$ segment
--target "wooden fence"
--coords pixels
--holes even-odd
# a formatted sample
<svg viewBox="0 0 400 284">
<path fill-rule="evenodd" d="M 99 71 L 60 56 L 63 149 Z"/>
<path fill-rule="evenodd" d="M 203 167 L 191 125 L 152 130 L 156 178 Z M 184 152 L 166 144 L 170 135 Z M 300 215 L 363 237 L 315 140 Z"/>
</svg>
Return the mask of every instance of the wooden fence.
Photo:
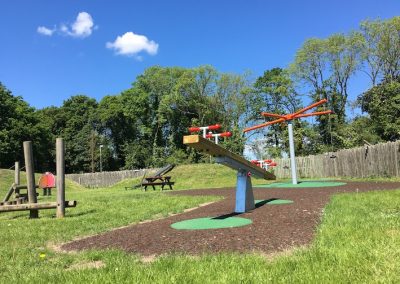
<svg viewBox="0 0 400 284">
<path fill-rule="evenodd" d="M 142 169 L 138 170 L 128 170 L 120 171 L 100 172 L 94 173 L 72 174 L 67 174 L 65 177 L 76 182 L 86 187 L 105 187 L 110 186 L 119 182 L 125 179 L 134 178 L 138 177 L 143 176 L 147 169 Z"/>
<path fill-rule="evenodd" d="M 367 177 L 400 177 L 400 141 L 377 144 L 372 146 L 366 146 L 343 150 L 336 152 L 329 153 L 296 158 L 297 172 L 299 177 L 358 177 L 362 178 Z M 290 178 L 291 174 L 290 163 L 290 159 L 276 159 L 277 166 L 275 169 L 275 175 L 279 178 Z M 336 158 L 331 158 L 331 156 L 336 156 Z"/>
</svg>

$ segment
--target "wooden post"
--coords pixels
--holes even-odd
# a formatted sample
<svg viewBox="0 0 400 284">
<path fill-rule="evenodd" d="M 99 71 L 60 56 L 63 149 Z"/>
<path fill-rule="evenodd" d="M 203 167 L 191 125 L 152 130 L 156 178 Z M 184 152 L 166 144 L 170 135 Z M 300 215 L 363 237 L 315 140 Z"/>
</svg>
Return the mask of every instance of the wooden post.
<svg viewBox="0 0 400 284">
<path fill-rule="evenodd" d="M 15 174 L 14 183 L 17 185 L 21 184 L 20 183 L 20 166 L 19 162 L 15 162 Z"/>
<path fill-rule="evenodd" d="M 34 170 L 33 157 L 32 142 L 30 141 L 24 141 L 23 144 L 24 152 L 25 164 L 27 180 L 28 193 L 28 197 L 29 203 L 37 203 L 36 186 L 35 181 Z M 30 218 L 38 218 L 39 216 L 39 211 L 36 209 L 31 209 L 30 212 Z"/>
<path fill-rule="evenodd" d="M 25 204 L 9 204 L 1 206 L 0 207 L 0 212 L 5 212 L 20 211 L 36 209 L 36 210 L 41 209 L 39 210 L 46 209 L 52 209 L 57 207 L 58 206 L 57 202 L 49 202 L 45 203 L 41 203 L 29 204 L 31 203 Z M 64 205 L 66 207 L 76 207 L 77 203 L 76 201 L 66 201 Z"/>
<path fill-rule="evenodd" d="M 56 214 L 57 218 L 63 218 L 65 215 L 65 147 L 64 140 L 61 138 L 57 138 L 56 141 L 56 176 L 57 198 L 57 212 Z"/>
<path fill-rule="evenodd" d="M 15 185 L 13 184 L 12 184 L 9 190 L 4 198 L 2 202 L 3 202 L 3 203 L 8 201 L 15 189 Z"/>
<path fill-rule="evenodd" d="M 20 166 L 19 162 L 15 162 L 15 169 L 14 184 L 18 186 L 19 184 L 20 186 Z M 19 198 L 20 193 L 19 189 L 15 189 L 15 197 L 16 199 Z"/>
</svg>

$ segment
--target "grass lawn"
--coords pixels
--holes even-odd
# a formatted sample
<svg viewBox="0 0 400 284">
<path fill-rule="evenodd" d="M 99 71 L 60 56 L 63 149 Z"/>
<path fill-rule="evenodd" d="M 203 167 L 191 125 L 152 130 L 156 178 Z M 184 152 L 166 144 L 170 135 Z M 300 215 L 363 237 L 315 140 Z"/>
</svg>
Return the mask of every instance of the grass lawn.
<svg viewBox="0 0 400 284">
<path fill-rule="evenodd" d="M 291 252 L 279 254 L 273 257 L 266 257 L 259 254 L 223 254 L 194 257 L 182 255 L 166 255 L 150 263 L 143 262 L 139 256 L 114 250 L 81 252 L 73 254 L 60 253 L 51 249 L 52 245 L 70 240 L 77 237 L 89 235 L 143 220 L 163 217 L 203 203 L 218 199 L 218 197 L 196 197 L 168 196 L 164 193 L 157 191 L 124 190 L 122 184 L 104 189 L 84 189 L 72 182 L 67 182 L 67 200 L 78 199 L 78 206 L 67 210 L 67 217 L 63 219 L 54 219 L 55 210 L 40 211 L 41 218 L 36 220 L 27 220 L 28 211 L 0 214 L 0 274 L 2 283 L 80 283 L 84 282 L 97 283 L 258 283 L 272 282 L 295 283 L 400 283 L 400 199 L 400 191 L 384 191 L 354 194 L 343 194 L 335 196 L 324 211 L 323 220 L 316 233 L 316 240 L 308 248 L 299 248 Z M 187 177 L 194 176 L 200 180 L 184 181 L 185 168 L 177 167 L 175 175 L 182 180 L 178 188 L 202 186 L 220 176 L 219 169 L 227 170 L 222 167 L 200 175 L 196 172 L 195 168 L 187 168 Z M 2 197 L 5 192 L 5 188 L 11 184 L 13 171 L 0 170 L 0 192 Z M 231 186 L 235 183 L 234 172 L 232 181 L 222 173 L 219 186 Z M 97 264 L 100 268 L 83 268 L 91 264 Z"/>
<path fill-rule="evenodd" d="M 174 190 L 195 189 L 228 187 L 236 187 L 236 171 L 219 164 L 193 164 L 189 165 L 176 166 L 172 171 L 166 174 L 172 176 L 171 181 L 175 181 Z M 115 186 L 128 187 L 136 184 L 140 184 L 142 178 L 136 178 L 134 179 L 128 179 L 120 182 Z M 269 181 L 253 176 L 252 179 L 252 184 L 256 185 L 259 184 L 265 184 L 274 182 L 276 181 Z M 146 174 L 147 177 L 150 174 Z"/>
</svg>

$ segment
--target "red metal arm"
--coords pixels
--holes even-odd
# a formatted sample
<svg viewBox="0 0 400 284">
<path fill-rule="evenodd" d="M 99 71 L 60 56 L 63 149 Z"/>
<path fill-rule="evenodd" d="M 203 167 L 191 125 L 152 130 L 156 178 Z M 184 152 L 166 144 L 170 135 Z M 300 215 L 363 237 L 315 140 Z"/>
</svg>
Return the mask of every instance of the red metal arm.
<svg viewBox="0 0 400 284">
<path fill-rule="evenodd" d="M 206 138 L 211 138 L 216 136 L 221 137 L 231 137 L 232 135 L 232 133 L 228 131 L 229 132 L 217 133 L 210 133 L 206 134 Z"/>
<path fill-rule="evenodd" d="M 262 112 L 261 115 L 269 117 L 284 118 L 284 115 L 280 115 L 266 112 Z"/>
<path fill-rule="evenodd" d="M 214 124 L 216 125 L 212 125 L 203 127 L 199 127 L 193 126 L 195 127 L 191 127 L 187 130 L 189 130 L 189 132 L 198 132 L 204 129 L 209 130 L 217 130 L 221 128 L 221 125 L 219 124 Z"/>
<path fill-rule="evenodd" d="M 327 99 L 323 99 L 318 102 L 314 103 L 309 106 L 302 109 L 294 113 L 293 116 L 297 116 L 299 114 L 303 113 L 308 110 L 318 106 L 327 102 Z"/>
<path fill-rule="evenodd" d="M 319 115 L 330 114 L 334 112 L 331 110 L 326 110 L 328 111 L 323 111 L 311 113 L 304 114 L 300 114 L 296 116 L 295 117 L 295 118 L 299 118 L 313 116 Z"/>
<path fill-rule="evenodd" d="M 242 131 L 246 132 L 260 128 L 270 125 L 282 122 L 286 121 L 285 120 L 284 118 L 282 118 L 272 121 L 268 122 L 258 125 L 247 128 Z"/>
<path fill-rule="evenodd" d="M 249 131 L 268 126 L 274 124 L 298 118 L 320 115 L 321 115 L 334 113 L 331 110 L 316 112 L 305 114 L 303 113 L 306 111 L 316 107 L 327 102 L 327 99 L 323 99 L 321 100 L 306 107 L 292 114 L 281 115 L 272 113 L 262 112 L 263 116 L 280 118 L 279 119 L 267 122 L 254 126 L 246 128 L 242 131 L 245 132 L 245 133 Z"/>
</svg>

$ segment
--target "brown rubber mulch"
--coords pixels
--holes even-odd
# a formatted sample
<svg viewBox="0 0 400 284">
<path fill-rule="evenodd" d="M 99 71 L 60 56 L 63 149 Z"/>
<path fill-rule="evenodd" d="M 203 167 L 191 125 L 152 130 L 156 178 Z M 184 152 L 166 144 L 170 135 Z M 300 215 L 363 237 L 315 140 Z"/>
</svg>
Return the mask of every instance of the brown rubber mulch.
<svg viewBox="0 0 400 284">
<path fill-rule="evenodd" d="M 204 230 L 176 230 L 169 227 L 173 223 L 184 220 L 203 217 L 214 217 L 232 214 L 234 209 L 235 189 L 216 189 L 177 191 L 169 194 L 188 195 L 216 195 L 225 196 L 224 200 L 184 213 L 159 220 L 130 226 L 68 243 L 61 247 L 65 250 L 100 249 L 114 248 L 146 256 L 168 253 L 183 253 L 194 255 L 206 252 L 261 252 L 267 254 L 277 252 L 297 246 L 309 244 L 313 239 L 316 227 L 321 219 L 322 210 L 330 199 L 331 195 L 335 193 L 391 189 L 400 189 L 400 183 L 384 182 L 348 182 L 348 184 L 339 187 L 276 189 L 272 188 L 254 189 L 255 199 L 285 199 L 294 200 L 293 204 L 269 205 L 263 205 L 250 212 L 237 215 L 235 216 L 252 219 L 253 223 L 244 227 Z"/>
</svg>

